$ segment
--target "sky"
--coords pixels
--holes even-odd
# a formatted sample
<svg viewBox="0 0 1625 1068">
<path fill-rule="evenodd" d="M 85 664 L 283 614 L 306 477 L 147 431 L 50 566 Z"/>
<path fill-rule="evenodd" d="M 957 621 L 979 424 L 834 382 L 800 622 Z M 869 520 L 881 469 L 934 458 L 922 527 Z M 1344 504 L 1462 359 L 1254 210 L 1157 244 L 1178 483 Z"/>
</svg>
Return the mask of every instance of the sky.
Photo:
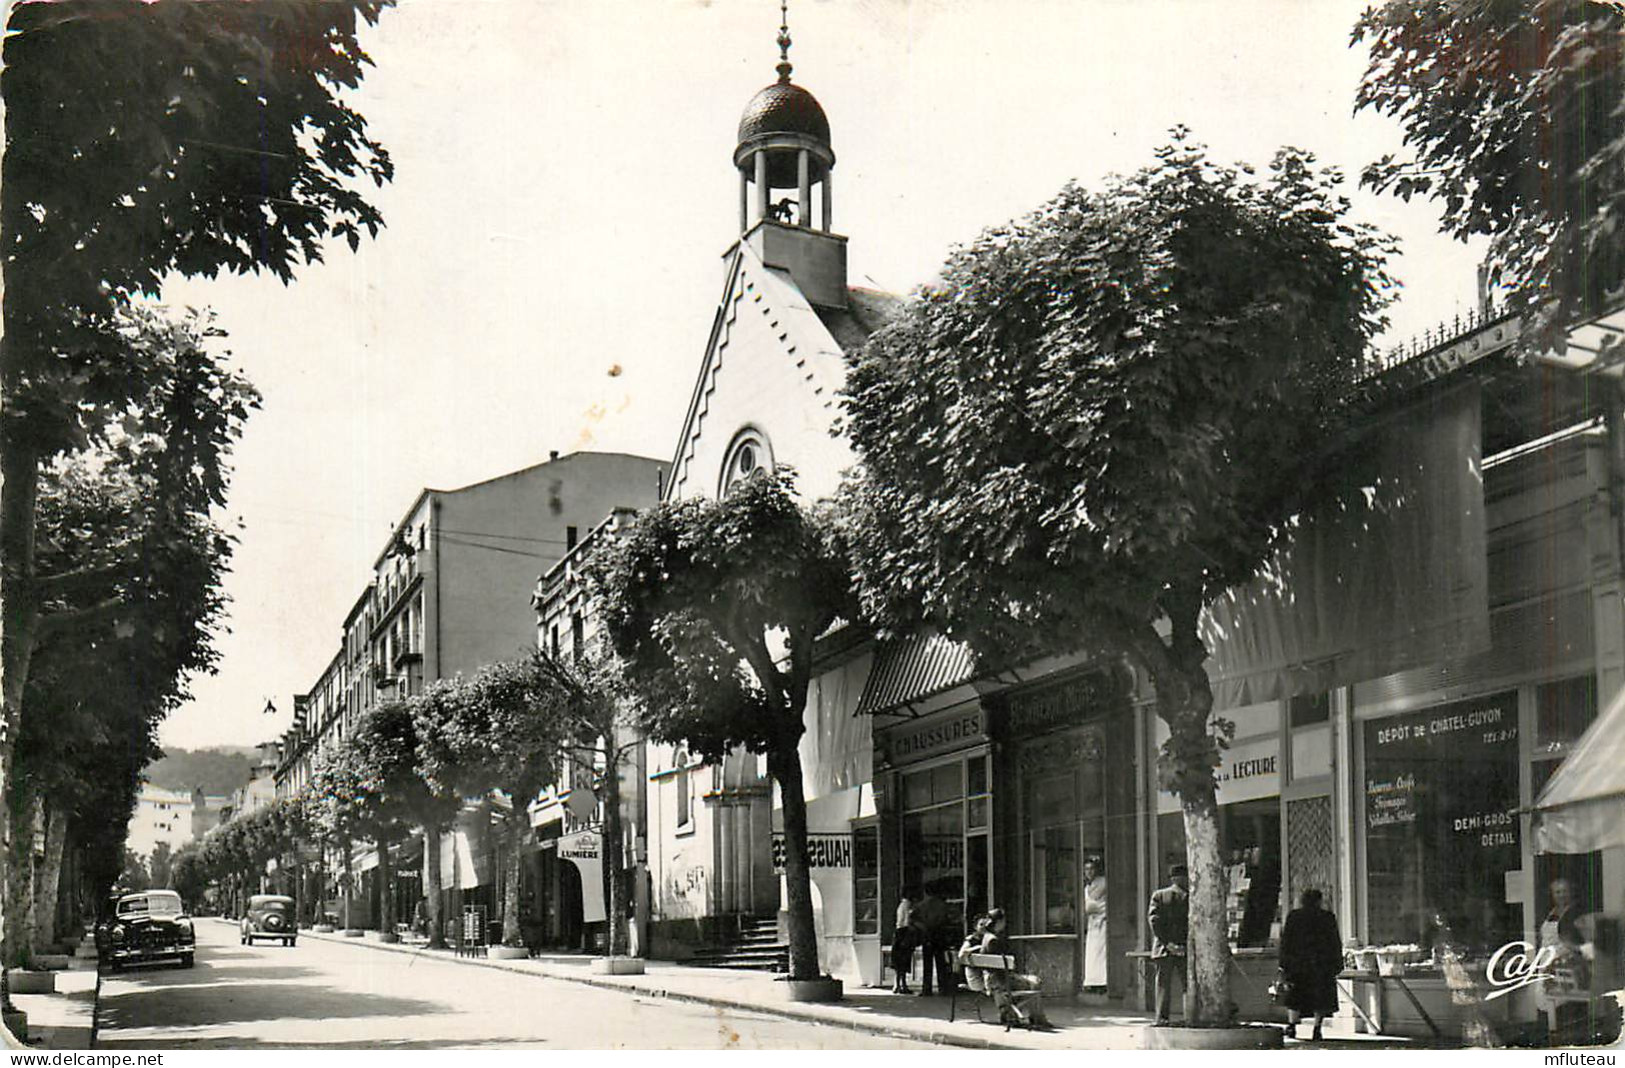
<svg viewBox="0 0 1625 1068">
<path fill-rule="evenodd" d="M 776 76 L 777 0 L 400 0 L 362 40 L 376 65 L 349 99 L 393 156 L 397 177 L 373 196 L 388 226 L 353 255 L 341 241 L 288 287 L 270 278 L 174 279 L 164 290 L 167 303 L 214 308 L 238 365 L 265 395 L 239 446 L 227 516 L 242 538 L 226 588 L 233 601 L 218 674 L 192 681 L 193 698 L 160 728 L 166 746 L 248 745 L 277 736 L 291 723 L 293 694 L 308 690 L 337 648 L 340 626 L 398 518 L 422 487 L 453 488 L 544 461 L 551 450 L 601 449 L 670 458 L 722 286 L 722 255 L 737 236 L 736 124 L 746 102 Z M 1436 209 L 1354 189 L 1361 166 L 1401 147 L 1397 124 L 1350 111 L 1366 55 L 1348 42 L 1363 0 L 790 0 L 793 78 L 819 98 L 833 127 L 835 230 L 849 237 L 849 281 L 904 294 L 932 278 L 953 246 L 1040 205 L 1071 180 L 1087 186 L 1147 164 L 1174 124 L 1188 125 L 1218 160 L 1266 164 L 1279 146 L 1294 145 L 1345 171 L 1356 216 L 1400 237 L 1404 253 L 1392 265 L 1404 286 L 1388 338 L 1396 343 L 1472 307 L 1478 250 L 1438 236 Z"/>
</svg>

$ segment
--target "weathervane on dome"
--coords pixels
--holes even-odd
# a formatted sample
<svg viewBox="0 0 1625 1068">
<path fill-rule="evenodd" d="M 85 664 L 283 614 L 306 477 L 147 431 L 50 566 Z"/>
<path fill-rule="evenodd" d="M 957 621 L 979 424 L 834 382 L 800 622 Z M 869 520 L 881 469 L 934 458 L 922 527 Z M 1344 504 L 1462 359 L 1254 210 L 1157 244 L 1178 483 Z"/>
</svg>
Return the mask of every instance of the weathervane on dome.
<svg viewBox="0 0 1625 1068">
<path fill-rule="evenodd" d="M 792 66 L 788 58 L 788 51 L 792 43 L 787 24 L 787 0 L 780 0 L 781 12 L 781 23 L 777 40 L 780 51 L 780 61 L 776 68 L 781 83 L 789 83 L 792 70 Z"/>
</svg>

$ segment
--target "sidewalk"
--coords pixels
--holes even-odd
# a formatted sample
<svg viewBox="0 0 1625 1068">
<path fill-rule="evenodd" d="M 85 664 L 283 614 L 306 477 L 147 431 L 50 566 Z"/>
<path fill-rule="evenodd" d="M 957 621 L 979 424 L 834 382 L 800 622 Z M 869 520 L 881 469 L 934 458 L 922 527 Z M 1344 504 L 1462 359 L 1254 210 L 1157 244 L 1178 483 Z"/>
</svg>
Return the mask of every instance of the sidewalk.
<svg viewBox="0 0 1625 1068">
<path fill-rule="evenodd" d="M 790 1003 L 782 999 L 779 986 L 768 973 L 694 967 L 668 962 L 648 961 L 644 976 L 612 976 L 592 973 L 589 955 L 549 955 L 523 960 L 490 960 L 483 957 L 459 957 L 449 950 L 430 950 L 424 945 L 392 944 L 301 930 L 300 938 L 351 944 L 360 950 L 435 957 L 458 963 L 580 983 L 630 993 L 748 1011 L 949 1046 L 996 1049 L 1140 1049 L 1140 1030 L 1151 1023 L 1151 1015 L 1116 1006 L 1088 1007 L 1051 999 L 1045 1005 L 1055 1032 L 1005 1031 L 1002 1025 L 977 1021 L 976 1004 L 990 1017 L 985 998 L 964 994 L 956 1000 L 956 1021 L 950 1022 L 947 996 L 923 997 L 895 994 L 885 989 L 847 986 L 843 1001 L 831 1004 Z M 1409 1044 L 1350 1034 L 1311 1048 L 1394 1046 Z M 1288 1041 L 1288 1049 L 1301 1044 Z"/>
<path fill-rule="evenodd" d="M 11 1000 L 15 1006 L 26 1014 L 28 1022 L 28 1044 L 17 1048 L 31 1048 L 53 1050 L 72 1050 L 89 1049 L 93 1038 L 98 976 L 94 962 L 89 968 L 56 972 L 56 992 L 49 994 L 13 994 Z"/>
</svg>

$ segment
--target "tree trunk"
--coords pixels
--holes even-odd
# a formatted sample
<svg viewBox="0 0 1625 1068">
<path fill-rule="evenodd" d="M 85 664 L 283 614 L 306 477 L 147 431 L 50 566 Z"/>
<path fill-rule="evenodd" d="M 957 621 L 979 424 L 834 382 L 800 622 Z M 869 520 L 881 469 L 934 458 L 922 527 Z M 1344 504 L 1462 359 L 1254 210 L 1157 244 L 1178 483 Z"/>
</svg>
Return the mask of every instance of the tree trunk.
<svg viewBox="0 0 1625 1068">
<path fill-rule="evenodd" d="M 619 776 L 620 759 L 613 727 L 604 735 L 606 759 L 603 792 L 605 809 L 603 823 L 602 869 L 607 921 L 607 955 L 613 957 L 625 951 L 625 911 L 624 832 L 621 814 L 621 800 Z"/>
<path fill-rule="evenodd" d="M 516 947 L 524 945 L 520 917 L 520 883 L 521 851 L 528 828 L 528 804 L 516 800 L 506 822 L 506 855 L 504 860 L 503 917 L 502 941 L 505 946 Z M 514 798 L 527 795 L 513 794 Z M 534 790 L 527 796 L 534 796 Z"/>
<path fill-rule="evenodd" d="M 32 947 L 31 934 L 35 891 L 34 838 L 34 815 L 40 803 L 37 795 L 28 798 L 15 813 L 7 889 L 8 903 L 5 919 L 5 964 L 9 967 L 20 967 L 26 963 Z"/>
<path fill-rule="evenodd" d="M 51 952 L 52 945 L 58 938 L 59 895 L 64 865 L 67 833 L 67 819 L 58 806 L 48 806 L 47 815 L 46 852 L 41 868 L 35 903 L 34 949 L 36 954 Z"/>
<path fill-rule="evenodd" d="M 378 853 L 378 877 L 380 890 L 379 913 L 377 920 L 377 930 L 383 933 L 393 932 L 395 928 L 395 919 L 392 860 L 390 856 L 390 843 L 382 838 L 376 842 Z"/>
<path fill-rule="evenodd" d="M 425 908 L 428 926 L 429 948 L 445 949 L 444 927 L 442 915 L 441 851 L 441 829 L 434 827 L 425 826 L 423 830 L 424 842 L 424 865 L 423 884 L 425 888 Z"/>
<path fill-rule="evenodd" d="M 790 978 L 799 980 L 819 978 L 821 974 L 812 901 L 807 835 L 807 815 L 799 750 L 793 747 L 786 753 L 776 750 L 768 754 L 769 769 L 780 788 L 784 828 L 784 858 L 790 964 Z"/>
<path fill-rule="evenodd" d="M 1188 981 L 1190 985 L 1190 1022 L 1197 1026 L 1223 1026 L 1233 1022 L 1229 984 L 1230 953 L 1226 918 L 1226 885 L 1218 823 L 1215 788 L 1210 784 L 1205 792 L 1188 790 L 1180 799 L 1186 836 L 1189 877 L 1189 904 Z"/>
<path fill-rule="evenodd" d="M 1157 710 L 1171 732 L 1159 761 L 1159 781 L 1180 799 L 1186 842 L 1186 862 L 1189 878 L 1189 927 L 1187 947 L 1189 1025 L 1220 1028 L 1234 1022 L 1229 986 L 1230 953 L 1225 908 L 1227 891 L 1217 814 L 1215 768 L 1219 755 L 1211 720 L 1213 699 L 1210 683 L 1203 665 L 1208 653 L 1195 628 L 1200 605 L 1196 598 L 1171 596 L 1181 611 L 1169 614 L 1173 632 L 1166 643 L 1147 628 L 1131 644 L 1131 654 L 1148 671 L 1156 692 Z"/>
<path fill-rule="evenodd" d="M 0 889 L 10 884 L 11 807 L 7 801 L 11 789 L 14 745 L 22 719 L 25 687 L 36 640 L 39 617 L 33 586 L 36 513 L 39 470 L 37 455 L 2 423 L 5 432 L 0 437 Z M 0 392 L 12 397 L 19 369 L 10 345 L 0 344 L 0 357 L 5 363 L 0 377 Z M 15 905 L 0 894 L 0 935 L 12 930 L 7 915 Z M 0 944 L 0 966 L 12 960 L 13 952 Z M 10 1009 L 8 992 L 0 987 L 0 1002 Z M 0 967 L 0 985 L 5 981 Z"/>
<path fill-rule="evenodd" d="M 342 844 L 343 854 L 343 875 L 344 879 L 341 889 L 343 928 L 347 930 L 353 929 L 351 918 L 353 859 L 349 841 L 347 840 Z"/>
</svg>

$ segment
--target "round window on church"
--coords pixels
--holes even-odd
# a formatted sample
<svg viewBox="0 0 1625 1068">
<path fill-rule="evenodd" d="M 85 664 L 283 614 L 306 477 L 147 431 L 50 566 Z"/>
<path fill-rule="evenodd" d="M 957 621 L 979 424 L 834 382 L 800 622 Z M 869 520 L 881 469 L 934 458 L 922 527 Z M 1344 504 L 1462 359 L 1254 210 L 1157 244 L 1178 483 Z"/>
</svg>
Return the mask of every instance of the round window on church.
<svg viewBox="0 0 1625 1068">
<path fill-rule="evenodd" d="M 758 471 L 771 471 L 773 467 L 771 450 L 764 436 L 754 428 L 746 428 L 738 433 L 730 447 L 723 467 L 719 495 L 726 495 L 737 485 Z"/>
</svg>

